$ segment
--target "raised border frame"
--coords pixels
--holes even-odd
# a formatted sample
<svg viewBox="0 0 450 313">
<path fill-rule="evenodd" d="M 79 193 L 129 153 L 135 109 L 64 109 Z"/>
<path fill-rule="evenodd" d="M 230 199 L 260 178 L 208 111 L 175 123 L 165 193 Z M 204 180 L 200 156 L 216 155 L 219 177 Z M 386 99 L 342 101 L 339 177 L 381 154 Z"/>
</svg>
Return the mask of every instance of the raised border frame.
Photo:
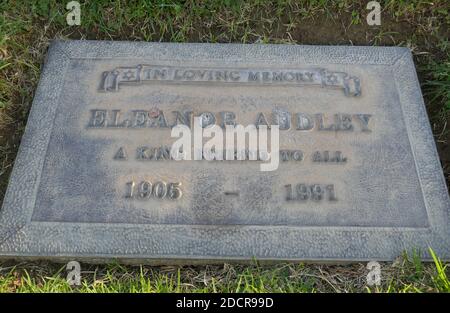
<svg viewBox="0 0 450 313">
<path fill-rule="evenodd" d="M 104 262 L 112 259 L 141 262 L 179 262 L 195 263 L 199 261 L 232 260 L 252 260 L 339 261 L 393 260 L 405 250 L 420 249 L 426 259 L 430 260 L 429 246 L 443 259 L 450 259 L 450 201 L 435 145 L 411 54 L 408 48 L 390 47 L 308 46 L 290 45 L 190 44 L 92 41 L 54 41 L 51 45 L 36 93 L 0 214 L 0 258 L 43 258 L 58 261 L 73 259 L 96 262 Z M 65 73 L 71 58 L 112 58 L 136 60 L 150 57 L 158 60 L 191 61 L 224 61 L 235 64 L 246 62 L 276 65 L 303 64 L 307 65 L 324 63 L 343 64 L 389 65 L 392 69 L 410 142 L 430 224 L 429 228 L 350 227 L 225 226 L 209 225 L 156 225 L 38 222 L 31 221 L 38 186 L 51 131 L 51 126 L 56 112 Z"/>
</svg>

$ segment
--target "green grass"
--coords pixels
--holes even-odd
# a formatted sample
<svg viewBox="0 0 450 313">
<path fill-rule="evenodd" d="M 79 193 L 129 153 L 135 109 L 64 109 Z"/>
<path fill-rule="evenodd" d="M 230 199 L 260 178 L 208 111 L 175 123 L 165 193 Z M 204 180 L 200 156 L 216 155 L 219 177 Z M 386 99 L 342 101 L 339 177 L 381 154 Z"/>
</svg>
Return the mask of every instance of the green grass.
<svg viewBox="0 0 450 313">
<path fill-rule="evenodd" d="M 69 39 L 129 40 L 188 42 L 217 42 L 356 45 L 390 45 L 407 46 L 412 50 L 423 90 L 429 116 L 447 183 L 450 183 L 450 2 L 446 0 L 394 0 L 380 1 L 383 9 L 381 26 L 371 27 L 365 23 L 367 1 L 291 0 L 266 1 L 262 0 L 158 1 L 81 1 L 81 26 L 66 26 L 66 1 L 46 0 L 16 1 L 0 0 L 0 202 L 3 197 L 39 77 L 41 67 L 50 39 Z M 383 263 L 383 286 L 368 289 L 364 282 L 367 271 L 364 264 L 334 266 L 295 264 L 281 264 L 269 266 L 256 266 L 233 265 L 193 267 L 136 267 L 115 265 L 99 266 L 83 265 L 83 286 L 75 290 L 84 292 L 161 291 L 292 292 L 351 292 L 355 291 L 388 292 L 449 292 L 449 286 L 446 266 L 436 259 L 434 264 L 422 263 L 417 252 L 391 263 Z M 0 291 L 73 291 L 65 282 L 65 269 L 60 265 L 41 263 L 3 263 L 0 267 Z"/>
<path fill-rule="evenodd" d="M 64 265 L 45 263 L 0 263 L 0 292 L 168 292 L 242 292 L 249 293 L 272 292 L 398 292 L 450 292 L 450 285 L 447 268 L 433 253 L 434 263 L 422 263 L 418 254 L 404 255 L 392 263 L 381 263 L 381 285 L 374 287 L 367 286 L 366 279 L 368 271 L 363 263 L 347 265 L 324 265 L 284 263 L 273 265 L 261 265 L 254 261 L 251 265 L 236 265 L 230 264 L 180 267 L 174 266 L 127 266 L 118 264 L 98 265 L 81 264 L 82 285 L 77 287 L 70 287 L 66 280 L 67 272 Z"/>
</svg>

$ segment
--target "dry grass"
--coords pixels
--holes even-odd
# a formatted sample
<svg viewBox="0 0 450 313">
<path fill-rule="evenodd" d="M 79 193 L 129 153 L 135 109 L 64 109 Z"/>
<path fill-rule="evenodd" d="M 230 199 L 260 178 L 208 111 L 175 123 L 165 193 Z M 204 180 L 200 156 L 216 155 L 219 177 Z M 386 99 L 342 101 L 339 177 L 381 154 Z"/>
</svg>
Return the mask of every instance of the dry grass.
<svg viewBox="0 0 450 313">
<path fill-rule="evenodd" d="M 347 265 L 324 265 L 283 263 L 275 265 L 260 265 L 255 262 L 251 265 L 241 265 L 231 264 L 195 266 L 128 266 L 116 264 L 102 265 L 94 265 L 82 264 L 82 286 L 71 288 L 66 281 L 67 272 L 64 265 L 38 262 L 32 263 L 16 263 L 12 262 L 0 264 L 0 292 L 164 292 L 246 292 L 250 293 L 269 292 L 335 292 L 339 293 L 354 292 L 450 292 L 450 286 L 448 275 L 442 276 L 436 264 L 423 264 L 415 254 L 409 257 L 405 255 L 392 263 L 381 263 L 381 285 L 372 287 L 367 285 L 367 278 L 368 271 L 365 264 L 360 263 Z"/>
</svg>

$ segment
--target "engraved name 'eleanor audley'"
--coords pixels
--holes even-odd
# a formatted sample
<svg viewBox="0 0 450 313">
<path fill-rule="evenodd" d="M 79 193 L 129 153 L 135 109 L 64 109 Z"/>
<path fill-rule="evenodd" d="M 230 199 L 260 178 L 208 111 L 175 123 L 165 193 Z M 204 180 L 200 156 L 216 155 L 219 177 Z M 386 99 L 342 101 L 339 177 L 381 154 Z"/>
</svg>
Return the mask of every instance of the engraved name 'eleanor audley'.
<svg viewBox="0 0 450 313">
<path fill-rule="evenodd" d="M 0 257 L 83 258 L 99 261 L 113 258 L 142 261 L 247 260 L 254 258 L 272 260 L 393 260 L 405 250 L 416 249 L 426 252 L 430 246 L 441 258 L 450 258 L 450 203 L 409 49 L 394 47 L 338 47 L 269 45 L 185 44 L 73 41 L 57 41 L 51 46 L 0 214 Z M 277 165 L 267 170 L 269 162 Z"/>
<path fill-rule="evenodd" d="M 231 111 L 211 112 L 199 112 L 195 114 L 193 110 L 181 111 L 170 111 L 171 119 L 167 118 L 163 110 L 156 108 L 149 110 L 135 110 L 123 111 L 119 109 L 115 110 L 95 109 L 90 110 L 90 116 L 87 128 L 170 128 L 180 124 L 192 127 L 192 120 L 194 116 L 203 117 L 207 117 L 206 122 L 202 124 L 204 127 L 215 124 L 224 128 L 227 125 L 234 125 L 239 122 L 236 113 Z M 254 119 L 254 125 L 258 126 L 263 125 L 270 127 L 270 125 L 278 125 L 281 130 L 290 130 L 292 126 L 294 130 L 305 131 L 315 130 L 322 131 L 353 131 L 370 132 L 369 124 L 372 114 L 352 114 L 344 113 L 328 114 L 320 113 L 312 114 L 296 112 L 296 113 L 285 112 L 274 112 L 270 114 L 262 112 L 257 112 Z"/>
</svg>

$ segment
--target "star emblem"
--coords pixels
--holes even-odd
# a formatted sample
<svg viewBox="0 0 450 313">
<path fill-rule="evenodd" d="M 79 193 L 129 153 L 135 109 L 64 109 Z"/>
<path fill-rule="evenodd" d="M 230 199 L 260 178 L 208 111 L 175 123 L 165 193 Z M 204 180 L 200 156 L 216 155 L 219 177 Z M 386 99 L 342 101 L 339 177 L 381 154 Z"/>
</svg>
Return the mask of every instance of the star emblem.
<svg viewBox="0 0 450 313">
<path fill-rule="evenodd" d="M 135 77 L 134 71 L 130 70 L 129 70 L 125 72 L 124 73 L 122 77 L 122 78 L 126 80 L 130 80 Z"/>
<path fill-rule="evenodd" d="M 331 84 L 335 84 L 338 80 L 337 76 L 334 74 L 331 74 L 327 75 L 327 82 Z"/>
</svg>

